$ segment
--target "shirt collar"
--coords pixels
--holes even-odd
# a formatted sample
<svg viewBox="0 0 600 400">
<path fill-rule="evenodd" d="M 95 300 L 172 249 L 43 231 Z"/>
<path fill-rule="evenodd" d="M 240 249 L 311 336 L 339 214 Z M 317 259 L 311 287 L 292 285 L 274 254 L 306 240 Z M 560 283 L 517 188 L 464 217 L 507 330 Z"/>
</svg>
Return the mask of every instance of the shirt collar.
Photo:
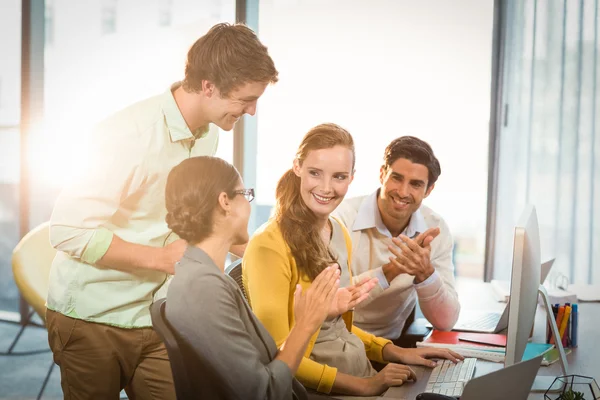
<svg viewBox="0 0 600 400">
<path fill-rule="evenodd" d="M 181 86 L 182 82 L 176 82 L 170 86 L 170 88 L 163 94 L 162 109 L 172 142 L 175 142 L 185 140 L 199 139 L 205 135 L 208 131 L 208 129 L 204 131 L 201 129 L 197 129 L 193 134 L 190 130 L 178 107 L 173 94 L 174 90 Z"/>
<path fill-rule="evenodd" d="M 410 238 L 414 238 L 419 234 L 424 232 L 428 229 L 424 218 L 419 207 L 412 215 L 408 225 L 403 233 Z"/>
<path fill-rule="evenodd" d="M 353 231 L 366 230 L 366 229 L 375 228 L 382 234 L 391 238 L 391 234 L 383 222 L 377 204 L 377 200 L 380 188 L 375 191 L 375 192 L 365 197 L 359 207 L 355 221 L 352 227 Z M 406 228 L 403 233 L 407 236 L 412 238 L 428 229 L 420 209 L 419 209 L 413 213 Z"/>
<path fill-rule="evenodd" d="M 377 228 L 380 233 L 387 236 L 391 236 L 388 230 L 383 223 L 377 204 L 377 200 L 379 189 L 376 190 L 376 191 L 364 198 L 360 206 L 354 223 L 352 229 L 355 231 L 373 228 Z"/>
</svg>

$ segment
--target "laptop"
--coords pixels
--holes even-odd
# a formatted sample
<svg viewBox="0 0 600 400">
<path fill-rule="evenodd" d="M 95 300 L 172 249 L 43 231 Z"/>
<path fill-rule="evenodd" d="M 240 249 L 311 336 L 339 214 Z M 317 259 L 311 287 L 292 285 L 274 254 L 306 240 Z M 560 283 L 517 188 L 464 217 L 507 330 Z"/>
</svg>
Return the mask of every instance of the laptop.
<svg viewBox="0 0 600 400">
<path fill-rule="evenodd" d="M 492 400 L 521 399 L 527 399 L 542 361 L 543 355 L 513 365 L 470 380 L 466 384 L 459 400 L 477 400 L 481 399 Z"/>
<path fill-rule="evenodd" d="M 479 400 L 483 399 L 490 400 L 527 399 L 544 355 L 541 355 L 532 359 L 518 363 L 508 367 L 497 370 L 479 377 L 473 378 L 466 382 L 459 400 Z M 422 381 L 427 381 L 428 377 L 417 374 L 419 379 L 416 383 L 406 383 L 402 386 L 389 388 L 383 396 L 378 398 L 382 400 L 389 399 L 404 399 L 413 398 L 425 390 Z"/>
<path fill-rule="evenodd" d="M 508 324 L 508 311 L 509 307 L 508 302 L 502 313 L 479 310 L 467 310 L 461 311 L 459 318 L 453 329 L 455 331 L 459 331 L 485 333 L 497 333 L 507 328 Z M 555 260 L 554 258 L 544 262 L 541 266 L 541 284 L 545 281 Z"/>
</svg>

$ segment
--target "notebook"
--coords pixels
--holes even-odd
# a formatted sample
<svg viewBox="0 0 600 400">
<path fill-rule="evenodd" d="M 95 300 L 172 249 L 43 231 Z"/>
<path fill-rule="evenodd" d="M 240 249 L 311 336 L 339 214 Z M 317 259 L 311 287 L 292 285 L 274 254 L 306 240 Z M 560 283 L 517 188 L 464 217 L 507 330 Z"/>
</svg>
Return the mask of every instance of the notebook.
<svg viewBox="0 0 600 400">
<path fill-rule="evenodd" d="M 459 342 L 467 342 L 464 344 L 473 343 L 477 343 L 485 345 L 501 347 L 506 347 L 507 339 L 506 335 L 498 334 L 475 333 L 467 332 L 459 332 L 458 338 Z"/>
<path fill-rule="evenodd" d="M 446 346 L 450 346 L 483 349 L 488 349 L 496 351 L 500 350 L 503 351 L 506 344 L 506 336 L 499 334 L 478 334 L 455 331 L 445 331 L 433 330 L 429 336 L 420 343 L 427 344 L 440 344 Z"/>
<path fill-rule="evenodd" d="M 522 359 L 522 361 L 526 361 L 541 355 L 544 355 L 554 348 L 554 344 L 540 343 L 535 343 L 529 342 L 526 346 Z M 543 360 L 542 363 L 543 365 Z"/>
</svg>

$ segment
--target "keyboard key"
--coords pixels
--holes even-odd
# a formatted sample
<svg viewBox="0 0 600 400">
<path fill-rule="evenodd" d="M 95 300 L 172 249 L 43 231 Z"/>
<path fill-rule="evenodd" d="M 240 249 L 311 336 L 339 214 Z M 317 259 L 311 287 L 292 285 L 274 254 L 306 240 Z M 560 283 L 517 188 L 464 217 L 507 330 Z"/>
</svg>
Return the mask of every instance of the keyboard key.
<svg viewBox="0 0 600 400">
<path fill-rule="evenodd" d="M 426 385 L 425 392 L 444 394 L 451 396 L 461 396 L 465 382 L 472 378 L 475 372 L 476 358 L 465 358 L 465 360 L 456 364 L 453 363 L 449 360 L 444 360 L 439 362 L 432 372 Z"/>
</svg>

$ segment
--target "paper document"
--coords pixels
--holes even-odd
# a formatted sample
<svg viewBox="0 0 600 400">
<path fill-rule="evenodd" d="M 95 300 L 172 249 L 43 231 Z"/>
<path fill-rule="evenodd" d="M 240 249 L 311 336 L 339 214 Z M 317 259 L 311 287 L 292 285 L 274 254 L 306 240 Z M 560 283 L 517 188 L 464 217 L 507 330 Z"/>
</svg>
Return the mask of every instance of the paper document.
<svg viewBox="0 0 600 400">
<path fill-rule="evenodd" d="M 600 301 L 600 285 L 575 284 L 569 284 L 567 288 L 568 291 L 575 294 L 579 301 L 590 301 L 588 302 L 596 301 Z"/>
</svg>

